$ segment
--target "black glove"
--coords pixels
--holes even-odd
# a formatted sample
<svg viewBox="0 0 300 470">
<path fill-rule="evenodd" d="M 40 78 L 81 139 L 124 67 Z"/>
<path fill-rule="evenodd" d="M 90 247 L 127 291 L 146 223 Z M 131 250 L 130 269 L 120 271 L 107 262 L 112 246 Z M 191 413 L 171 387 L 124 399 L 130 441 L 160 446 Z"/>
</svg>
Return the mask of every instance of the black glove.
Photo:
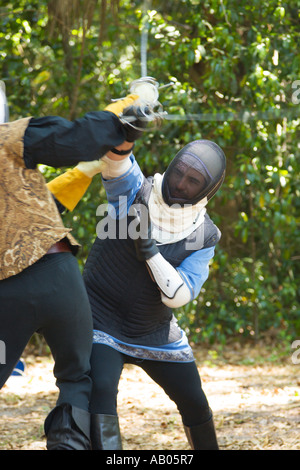
<svg viewBox="0 0 300 470">
<path fill-rule="evenodd" d="M 143 134 L 144 130 L 147 126 L 148 122 L 148 116 L 150 119 L 150 113 L 149 108 L 143 108 L 134 106 L 130 106 L 124 110 L 122 117 L 127 118 L 125 117 L 131 118 L 129 123 L 123 124 L 126 132 L 126 141 L 133 142 L 139 138 Z"/>
<path fill-rule="evenodd" d="M 135 207 L 132 206 L 133 214 L 134 218 L 137 222 L 136 227 L 136 231 L 140 234 L 138 238 L 134 240 L 136 255 L 138 260 L 144 262 L 151 258 L 156 254 L 159 253 L 159 249 L 157 248 L 156 243 L 151 237 L 151 223 L 149 214 L 149 210 L 146 204 L 140 204 L 141 209 L 138 213 Z"/>
</svg>

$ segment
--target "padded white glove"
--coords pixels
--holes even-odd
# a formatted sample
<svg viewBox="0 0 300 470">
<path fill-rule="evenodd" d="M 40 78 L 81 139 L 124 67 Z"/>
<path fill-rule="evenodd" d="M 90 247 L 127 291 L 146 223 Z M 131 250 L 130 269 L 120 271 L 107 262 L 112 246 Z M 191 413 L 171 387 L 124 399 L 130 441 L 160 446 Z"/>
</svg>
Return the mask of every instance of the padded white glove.
<svg viewBox="0 0 300 470">
<path fill-rule="evenodd" d="M 104 156 L 102 159 L 104 166 L 102 171 L 102 175 L 104 179 L 111 179 L 116 178 L 124 174 L 129 170 L 132 165 L 132 163 L 129 156 L 121 160 L 113 160 L 108 157 L 109 156 Z"/>
<path fill-rule="evenodd" d="M 101 159 L 92 161 L 84 162 L 80 162 L 76 167 L 77 169 L 90 178 L 103 171 L 107 165 L 106 164 L 103 160 L 104 159 Z"/>
</svg>

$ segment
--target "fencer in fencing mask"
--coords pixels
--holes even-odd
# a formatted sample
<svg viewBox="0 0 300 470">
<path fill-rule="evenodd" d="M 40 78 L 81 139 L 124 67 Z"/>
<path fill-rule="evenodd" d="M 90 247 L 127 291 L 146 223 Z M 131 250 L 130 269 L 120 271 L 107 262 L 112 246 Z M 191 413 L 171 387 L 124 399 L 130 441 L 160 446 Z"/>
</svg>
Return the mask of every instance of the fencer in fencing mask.
<svg viewBox="0 0 300 470">
<path fill-rule="evenodd" d="M 220 187 L 225 177 L 226 159 L 224 153 L 220 147 L 213 142 L 206 140 L 197 140 L 187 145 L 177 153 L 165 172 L 162 184 L 162 195 L 165 203 L 169 205 L 178 204 L 182 206 L 185 204 L 196 204 L 204 198 L 211 199 Z"/>
<path fill-rule="evenodd" d="M 197 140 L 183 147 L 174 158 L 163 175 L 159 174 L 154 175 L 153 188 L 149 201 L 149 207 L 152 224 L 152 234 L 154 239 L 160 243 L 173 243 L 187 236 L 203 223 L 208 200 L 212 198 L 220 187 L 225 177 L 226 158 L 221 148 L 213 142 L 206 140 Z"/>
</svg>

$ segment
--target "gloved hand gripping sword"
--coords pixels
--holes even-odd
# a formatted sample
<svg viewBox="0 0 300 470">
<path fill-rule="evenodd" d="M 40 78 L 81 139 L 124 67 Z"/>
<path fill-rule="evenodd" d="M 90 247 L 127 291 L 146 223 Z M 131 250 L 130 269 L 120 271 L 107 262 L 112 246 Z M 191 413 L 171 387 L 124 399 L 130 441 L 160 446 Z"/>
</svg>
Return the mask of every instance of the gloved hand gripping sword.
<svg viewBox="0 0 300 470">
<path fill-rule="evenodd" d="M 152 77 L 145 77 L 132 82 L 129 95 L 122 99 L 115 100 L 103 110 L 114 113 L 119 118 L 124 127 L 126 142 L 133 144 L 129 149 L 127 146 L 125 150 L 111 149 L 111 152 L 122 157 L 130 154 L 134 146 L 134 141 L 136 140 L 146 131 L 152 130 L 154 125 L 156 127 L 161 123 L 163 116 L 162 107 L 158 101 L 158 84 Z M 74 168 L 56 178 L 47 185 L 49 189 L 59 202 L 70 211 L 74 209 L 86 191 L 95 175 L 102 172 L 108 168 L 108 163 L 114 167 L 114 162 L 109 162 L 105 156 L 92 162 L 81 162 Z M 110 175 L 114 175 L 114 168 L 109 168 Z M 152 123 L 151 127 L 148 125 Z"/>
<path fill-rule="evenodd" d="M 162 104 L 158 101 L 159 95 L 159 84 L 153 77 L 142 77 L 136 80 L 131 83 L 130 88 L 131 93 L 140 96 L 130 107 L 125 109 L 119 116 L 120 120 L 125 126 L 129 134 L 135 135 L 133 131 L 140 132 L 139 136 L 146 131 L 151 131 L 159 127 L 164 117 L 167 113 L 163 111 Z"/>
</svg>

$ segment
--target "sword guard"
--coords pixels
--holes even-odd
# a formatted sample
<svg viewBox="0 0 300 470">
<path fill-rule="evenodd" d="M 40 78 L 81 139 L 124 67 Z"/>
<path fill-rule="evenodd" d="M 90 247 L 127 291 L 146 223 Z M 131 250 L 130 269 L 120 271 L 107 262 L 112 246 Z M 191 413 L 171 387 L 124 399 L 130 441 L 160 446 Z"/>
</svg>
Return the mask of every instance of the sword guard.
<svg viewBox="0 0 300 470">
<path fill-rule="evenodd" d="M 126 108 L 124 111 L 119 117 L 122 123 L 130 126 L 139 131 L 152 131 L 156 129 L 161 125 L 164 118 L 167 114 L 158 100 L 159 96 L 159 89 L 164 87 L 160 87 L 157 81 L 153 77 L 142 77 L 131 82 L 129 89 L 130 89 L 130 93 L 139 95 L 139 97 L 132 106 L 134 113 L 126 115 Z M 136 120 L 143 122 L 144 128 L 139 127 L 134 124 Z M 171 84 L 165 85 L 166 86 L 172 85 Z"/>
</svg>

